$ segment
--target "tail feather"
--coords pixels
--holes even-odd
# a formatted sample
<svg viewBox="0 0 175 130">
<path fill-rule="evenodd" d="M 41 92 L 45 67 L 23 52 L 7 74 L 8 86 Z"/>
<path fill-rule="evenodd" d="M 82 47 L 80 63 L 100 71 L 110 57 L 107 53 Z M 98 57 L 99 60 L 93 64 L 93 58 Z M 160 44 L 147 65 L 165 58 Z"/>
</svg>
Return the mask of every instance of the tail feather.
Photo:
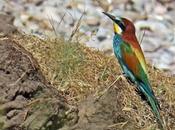
<svg viewBox="0 0 175 130">
<path fill-rule="evenodd" d="M 145 83 L 140 82 L 138 85 L 140 91 L 144 94 L 148 101 L 148 103 L 149 103 L 154 115 L 155 115 L 159 124 L 162 129 L 163 129 L 163 122 L 161 118 L 160 114 L 159 110 L 160 112 L 160 106 L 157 99 L 156 98 L 149 84 L 147 85 L 143 84 Z"/>
</svg>

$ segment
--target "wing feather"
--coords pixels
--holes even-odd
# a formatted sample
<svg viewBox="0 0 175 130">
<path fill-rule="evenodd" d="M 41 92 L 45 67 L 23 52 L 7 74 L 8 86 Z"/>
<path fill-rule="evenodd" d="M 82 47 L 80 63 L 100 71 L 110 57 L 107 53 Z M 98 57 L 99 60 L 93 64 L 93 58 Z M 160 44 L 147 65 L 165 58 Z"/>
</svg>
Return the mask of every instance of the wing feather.
<svg viewBox="0 0 175 130">
<path fill-rule="evenodd" d="M 131 47 L 131 45 L 125 42 L 124 41 L 122 45 L 121 43 L 121 50 L 123 62 L 126 64 L 128 69 L 133 73 L 136 78 L 143 81 L 144 80 L 146 82 L 148 82 L 147 72 L 146 69 L 146 65 L 145 60 L 143 54 L 139 52 L 136 48 Z"/>
</svg>

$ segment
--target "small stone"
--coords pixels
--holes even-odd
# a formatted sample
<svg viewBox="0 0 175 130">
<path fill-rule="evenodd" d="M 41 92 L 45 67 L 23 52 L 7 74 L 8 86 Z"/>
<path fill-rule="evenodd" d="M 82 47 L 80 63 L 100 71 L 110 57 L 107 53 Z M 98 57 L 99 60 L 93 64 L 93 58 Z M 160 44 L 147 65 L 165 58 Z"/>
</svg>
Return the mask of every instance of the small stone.
<svg viewBox="0 0 175 130">
<path fill-rule="evenodd" d="M 106 12 L 109 10 L 110 4 L 109 2 L 111 1 L 103 0 L 96 0 L 96 1 L 101 8 Z"/>
<path fill-rule="evenodd" d="M 98 36 L 97 38 L 99 42 L 100 42 L 106 39 L 106 37 L 104 36 Z"/>
<path fill-rule="evenodd" d="M 5 5 L 5 1 L 1 0 L 0 3 L 0 10 L 2 11 Z"/>
<path fill-rule="evenodd" d="M 157 48 L 158 48 L 159 45 L 158 44 L 154 44 L 156 43 L 154 39 L 152 38 L 153 39 L 146 37 L 144 37 L 142 43 L 140 43 L 142 48 L 144 49 L 142 50 L 149 52 L 149 51 L 153 51 Z M 140 41 L 139 40 L 139 42 L 140 42 Z"/>
<path fill-rule="evenodd" d="M 11 24 L 12 25 L 14 21 L 15 17 L 14 16 L 1 13 L 0 14 L 0 21 L 1 21 L 7 24 Z"/>
<path fill-rule="evenodd" d="M 95 18 L 87 18 L 89 19 L 85 20 L 87 24 L 87 25 L 92 26 L 99 26 L 100 24 L 99 19 Z"/>
<path fill-rule="evenodd" d="M 111 53 L 112 51 L 113 46 L 112 48 L 113 43 L 112 45 L 113 41 L 112 39 L 107 39 L 102 42 L 100 42 L 99 50 L 100 49 L 102 51 L 107 51 L 111 50 Z"/>
<path fill-rule="evenodd" d="M 19 114 L 18 113 L 22 112 L 22 110 L 12 110 L 7 113 L 7 118 L 10 119 L 15 116 Z"/>
<path fill-rule="evenodd" d="M 166 7 L 160 4 L 159 4 L 157 5 L 156 5 L 154 9 L 155 13 L 159 14 L 163 14 L 162 15 L 166 13 L 167 9 Z"/>
<path fill-rule="evenodd" d="M 27 13 L 22 13 L 20 17 L 23 22 L 24 22 L 30 19 L 30 15 L 26 14 Z"/>
<path fill-rule="evenodd" d="M 135 24 L 136 28 L 141 28 L 139 29 L 144 28 L 148 28 L 152 31 L 154 31 L 161 32 L 159 31 L 165 32 L 167 30 L 167 26 L 160 21 L 155 20 L 153 21 L 154 20 L 149 20 L 145 21 L 143 20 L 139 20 L 141 21 L 137 21 Z M 160 29 L 161 27 L 161 31 Z"/>
<path fill-rule="evenodd" d="M 109 34 L 108 30 L 100 27 L 98 30 L 98 31 L 96 35 L 99 42 L 101 42 L 107 38 L 106 34 Z"/>
<path fill-rule="evenodd" d="M 43 0 L 39 0 L 35 2 L 36 7 L 37 6 L 41 6 L 43 4 Z"/>
<path fill-rule="evenodd" d="M 69 1 L 71 2 L 67 3 L 66 8 L 70 9 L 77 8 L 78 7 L 78 3 L 74 1 Z"/>
</svg>

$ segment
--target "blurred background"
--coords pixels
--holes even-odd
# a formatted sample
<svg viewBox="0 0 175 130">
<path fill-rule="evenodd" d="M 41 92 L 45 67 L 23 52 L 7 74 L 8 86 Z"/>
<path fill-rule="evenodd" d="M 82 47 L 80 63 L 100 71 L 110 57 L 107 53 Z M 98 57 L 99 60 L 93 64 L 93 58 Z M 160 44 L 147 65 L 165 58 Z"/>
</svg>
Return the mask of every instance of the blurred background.
<svg viewBox="0 0 175 130">
<path fill-rule="evenodd" d="M 105 11 L 117 16 L 127 17 L 133 21 L 136 27 L 136 31 L 137 37 L 140 42 L 145 54 L 145 56 L 150 63 L 154 66 L 162 69 L 167 71 L 168 73 L 175 74 L 175 7 L 175 0 L 0 0 L 0 11 L 14 16 L 14 25 L 18 27 L 19 30 L 25 33 L 35 35 L 39 37 L 44 39 L 50 37 L 63 37 L 68 40 L 71 40 L 85 44 L 90 47 L 98 49 L 105 52 L 107 54 L 112 55 L 112 41 L 113 33 L 112 22 L 101 12 Z"/>
</svg>

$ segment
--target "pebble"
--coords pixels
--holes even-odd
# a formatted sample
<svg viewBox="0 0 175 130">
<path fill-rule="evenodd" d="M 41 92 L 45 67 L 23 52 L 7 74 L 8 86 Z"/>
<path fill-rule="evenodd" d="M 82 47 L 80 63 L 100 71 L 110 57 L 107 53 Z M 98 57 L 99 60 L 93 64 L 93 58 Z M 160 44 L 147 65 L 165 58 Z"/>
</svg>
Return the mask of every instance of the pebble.
<svg viewBox="0 0 175 130">
<path fill-rule="evenodd" d="M 87 19 L 86 20 L 86 24 L 90 26 L 99 26 L 100 25 L 100 21 L 96 18 L 95 17 L 91 17 Z"/>
<path fill-rule="evenodd" d="M 5 1 L 1 0 L 0 3 L 0 10 L 4 10 L 3 9 L 5 5 Z"/>
<path fill-rule="evenodd" d="M 147 28 L 151 31 L 165 34 L 165 33 L 169 31 L 169 28 L 161 21 L 159 21 L 155 19 L 151 20 L 141 20 L 136 22 L 135 24 L 136 28 L 140 28 L 139 29 L 143 28 Z"/>
<path fill-rule="evenodd" d="M 162 15 L 166 13 L 167 9 L 166 7 L 161 4 L 158 4 L 156 5 L 154 11 L 155 9 L 155 13 L 160 14 Z"/>
<path fill-rule="evenodd" d="M 107 35 L 109 30 L 105 29 L 100 27 L 97 32 L 96 35 L 97 38 L 99 42 L 100 42 L 106 39 L 107 38 L 106 33 Z"/>
</svg>

